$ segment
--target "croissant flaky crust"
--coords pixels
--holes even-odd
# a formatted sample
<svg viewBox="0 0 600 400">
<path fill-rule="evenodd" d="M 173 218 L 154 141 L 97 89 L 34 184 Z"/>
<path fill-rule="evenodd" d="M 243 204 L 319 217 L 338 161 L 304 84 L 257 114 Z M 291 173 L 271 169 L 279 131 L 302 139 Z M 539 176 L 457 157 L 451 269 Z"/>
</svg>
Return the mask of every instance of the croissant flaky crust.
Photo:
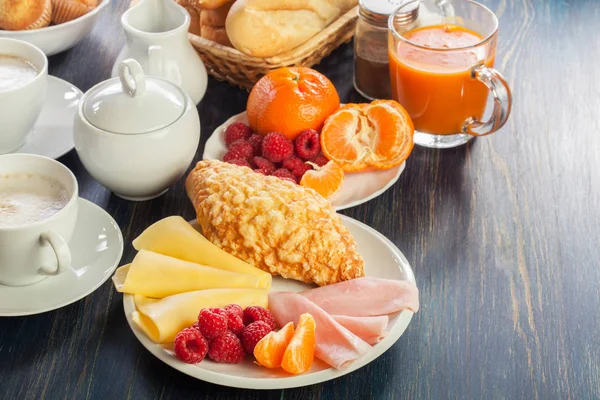
<svg viewBox="0 0 600 400">
<path fill-rule="evenodd" d="M 197 212 L 197 219 L 207 239 L 229 253 L 272 274 L 322 286 L 364 276 L 364 263 L 357 251 L 354 239 L 342 223 L 340 217 L 329 203 L 314 191 L 276 177 L 262 175 L 246 167 L 238 166 L 214 160 L 204 160 L 199 162 L 186 178 L 186 190 Z"/>
</svg>

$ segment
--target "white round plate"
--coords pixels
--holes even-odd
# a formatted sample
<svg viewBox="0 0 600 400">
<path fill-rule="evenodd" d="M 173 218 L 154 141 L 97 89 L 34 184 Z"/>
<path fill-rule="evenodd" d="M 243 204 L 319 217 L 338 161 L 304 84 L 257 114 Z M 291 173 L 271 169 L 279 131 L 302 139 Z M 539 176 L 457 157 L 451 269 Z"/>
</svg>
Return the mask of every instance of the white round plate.
<svg viewBox="0 0 600 400">
<path fill-rule="evenodd" d="M 31 134 L 23 146 L 13 153 L 23 153 L 40 155 L 55 159 L 59 158 L 74 148 L 74 140 L 73 133 L 75 116 L 78 104 L 83 94 L 78 88 L 63 80 L 52 76 L 48 76 L 48 88 L 45 102 Z"/>
<path fill-rule="evenodd" d="M 337 211 L 356 206 L 366 202 L 380 195 L 384 192 L 396 182 L 405 168 L 405 162 L 388 170 L 378 170 L 374 169 L 353 173 L 346 173 L 342 187 L 338 193 L 328 199 Z M 228 126 L 235 122 L 240 122 L 248 124 L 247 114 L 244 112 L 232 117 L 216 129 L 206 142 L 203 159 L 215 159 L 222 160 L 227 150 L 225 142 L 225 131 Z"/>
<path fill-rule="evenodd" d="M 408 309 L 390 316 L 389 333 L 382 341 L 373 346 L 371 351 L 355 361 L 344 370 L 337 370 L 316 359 L 310 370 L 303 374 L 294 376 L 286 373 L 279 369 L 272 370 L 255 365 L 249 356 L 241 364 L 220 364 L 207 360 L 195 365 L 186 364 L 176 358 L 170 348 L 153 343 L 131 320 L 135 305 L 132 295 L 124 295 L 123 301 L 126 318 L 135 335 L 143 346 L 163 362 L 180 371 L 201 380 L 225 386 L 254 389 L 281 389 L 305 386 L 331 380 L 356 370 L 377 358 L 392 346 L 404 332 L 412 318 L 413 312 Z M 365 275 L 370 276 L 391 279 L 415 281 L 413 272 L 407 260 L 397 247 L 381 234 L 368 226 L 346 216 L 342 216 L 343 222 L 355 239 L 360 253 L 365 261 Z M 301 291 L 311 287 L 303 283 L 274 276 L 271 291 Z"/>
<path fill-rule="evenodd" d="M 20 287 L 12 287 L 0 285 L 0 316 L 21 316 L 41 313 L 59 308 L 70 304 L 90 294 L 103 284 L 113 273 L 121 259 L 123 248 L 123 240 L 121 232 L 117 224 L 110 215 L 96 205 L 80 197 L 78 207 L 78 217 L 74 233 L 69 246 L 72 256 L 72 267 L 58 276 L 51 276 L 36 284 Z"/>
<path fill-rule="evenodd" d="M 99 12 L 109 4 L 111 0 L 101 0 L 96 8 L 80 18 L 61 24 L 33 30 L 10 31 L 4 30 L 0 30 L 0 38 L 4 37 L 22 40 L 30 43 L 38 47 L 48 56 L 56 54 L 69 49 L 74 46 L 90 33 L 99 15 Z"/>
</svg>

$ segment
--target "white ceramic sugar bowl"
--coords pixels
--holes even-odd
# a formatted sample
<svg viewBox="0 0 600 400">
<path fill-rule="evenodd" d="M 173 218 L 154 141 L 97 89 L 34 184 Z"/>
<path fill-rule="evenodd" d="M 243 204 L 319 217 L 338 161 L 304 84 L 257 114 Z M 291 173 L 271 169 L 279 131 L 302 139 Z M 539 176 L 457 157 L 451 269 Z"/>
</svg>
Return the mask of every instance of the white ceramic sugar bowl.
<svg viewBox="0 0 600 400">
<path fill-rule="evenodd" d="M 83 164 L 91 176 L 118 196 L 129 200 L 140 201 L 147 200 L 160 196 L 184 174 L 196 152 L 200 137 L 200 121 L 195 105 L 187 94 L 177 86 L 163 79 L 145 75 L 139 63 L 131 58 L 120 63 L 118 78 L 109 79 L 91 88 L 81 99 L 75 121 L 74 137 L 76 150 Z"/>
</svg>

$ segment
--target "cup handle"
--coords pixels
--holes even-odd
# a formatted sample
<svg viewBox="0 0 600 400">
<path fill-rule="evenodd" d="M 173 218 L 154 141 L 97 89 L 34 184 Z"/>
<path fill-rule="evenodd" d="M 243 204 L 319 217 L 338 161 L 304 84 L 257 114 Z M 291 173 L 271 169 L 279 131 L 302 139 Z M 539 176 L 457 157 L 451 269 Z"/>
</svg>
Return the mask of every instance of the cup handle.
<svg viewBox="0 0 600 400">
<path fill-rule="evenodd" d="M 148 47 L 149 69 L 149 73 L 154 76 L 163 77 L 163 64 L 162 47 L 159 45 L 152 45 Z"/>
<path fill-rule="evenodd" d="M 512 95 L 508 84 L 503 76 L 496 70 L 480 64 L 475 67 L 471 70 L 471 77 L 480 81 L 486 85 L 491 92 L 494 98 L 494 106 L 492 114 L 488 121 L 483 122 L 471 117 L 466 120 L 462 127 L 462 132 L 468 134 L 475 136 L 484 136 L 493 133 L 502 127 L 506 122 L 510 114 L 512 105 Z"/>
<path fill-rule="evenodd" d="M 71 253 L 67 244 L 62 237 L 53 231 L 48 231 L 40 234 L 40 241 L 49 243 L 55 254 L 57 261 L 57 268 L 49 268 L 45 266 L 41 267 L 39 271 L 41 274 L 48 275 L 57 275 L 63 272 L 71 266 Z"/>
<path fill-rule="evenodd" d="M 122 85 L 126 92 L 132 97 L 140 96 L 143 95 L 146 89 L 146 83 L 143 69 L 137 61 L 133 59 L 125 59 L 119 66 L 119 78 Z"/>
</svg>

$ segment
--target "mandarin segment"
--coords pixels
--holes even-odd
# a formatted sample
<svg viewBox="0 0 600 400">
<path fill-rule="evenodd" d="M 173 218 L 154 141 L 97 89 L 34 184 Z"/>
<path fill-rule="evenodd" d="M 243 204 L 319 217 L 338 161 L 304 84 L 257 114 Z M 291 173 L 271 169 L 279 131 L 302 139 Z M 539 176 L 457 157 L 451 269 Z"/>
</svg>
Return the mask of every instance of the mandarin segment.
<svg viewBox="0 0 600 400">
<path fill-rule="evenodd" d="M 397 163 L 398 160 L 404 161 L 412 151 L 414 127 L 411 119 L 407 112 L 397 102 L 377 100 L 373 102 L 366 112 L 367 117 L 371 123 L 379 133 L 378 140 L 373 148 L 373 162 L 369 163 L 374 166 L 381 159 L 384 164 Z"/>
<path fill-rule="evenodd" d="M 300 315 L 297 327 L 292 338 L 284 352 L 282 360 L 281 367 L 287 372 L 294 374 L 300 374 L 310 369 L 314 360 L 314 353 L 316 342 L 315 332 L 316 328 L 315 320 L 311 314 L 306 313 Z"/>
<path fill-rule="evenodd" d="M 339 96 L 334 86 L 328 78 L 316 71 L 309 68 L 299 67 L 287 67 L 275 70 L 262 77 L 255 85 L 251 91 L 248 100 L 246 109 L 250 126 L 259 134 L 264 135 L 270 132 L 280 132 L 288 138 L 292 140 L 304 130 L 309 129 L 320 130 L 326 118 L 340 107 Z"/>
<path fill-rule="evenodd" d="M 284 353 L 294 334 L 294 327 L 293 322 L 289 322 L 281 329 L 277 332 L 273 331 L 269 333 L 258 342 L 255 347 L 253 353 L 258 364 L 267 368 L 279 368 L 281 365 Z"/>
<path fill-rule="evenodd" d="M 313 163 L 314 170 L 306 171 L 301 180 L 300 185 L 314 190 L 325 198 L 329 198 L 340 190 L 342 186 L 344 178 L 344 170 L 337 164 L 333 161 L 329 161 L 325 166 L 321 167 Z"/>
</svg>

